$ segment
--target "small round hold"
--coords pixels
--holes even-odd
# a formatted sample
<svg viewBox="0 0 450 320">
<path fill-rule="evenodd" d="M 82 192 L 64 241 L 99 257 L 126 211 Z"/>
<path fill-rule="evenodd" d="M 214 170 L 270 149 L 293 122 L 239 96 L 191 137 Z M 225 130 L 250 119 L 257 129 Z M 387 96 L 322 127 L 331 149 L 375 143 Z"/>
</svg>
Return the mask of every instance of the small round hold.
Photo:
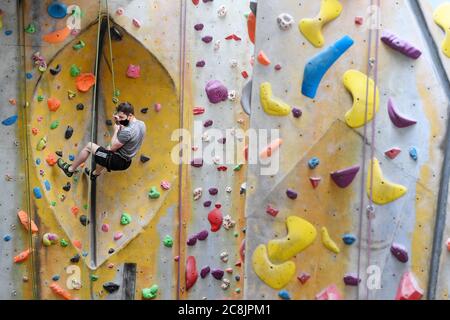
<svg viewBox="0 0 450 320">
<path fill-rule="evenodd" d="M 65 132 L 65 139 L 67 140 L 71 138 L 74 132 L 74 129 L 70 126 L 68 126 Z"/>
<path fill-rule="evenodd" d="M 52 18 L 59 19 L 66 17 L 67 13 L 67 6 L 63 3 L 56 1 L 49 5 L 47 9 L 48 13 Z"/>
<path fill-rule="evenodd" d="M 84 105 L 82 103 L 78 103 L 80 104 L 77 104 L 76 109 L 77 110 L 79 111 L 84 110 Z"/>
<path fill-rule="evenodd" d="M 285 31 L 291 28 L 294 22 L 294 18 L 289 14 L 285 13 L 281 13 L 277 18 L 277 22 L 279 26 L 280 29 Z"/>
<path fill-rule="evenodd" d="M 79 219 L 80 219 L 80 223 L 84 226 L 88 226 L 86 225 L 89 224 L 89 221 L 86 215 L 81 215 Z"/>
<path fill-rule="evenodd" d="M 122 16 L 124 13 L 124 8 L 120 7 L 116 10 L 116 14 L 119 16 Z"/>
</svg>

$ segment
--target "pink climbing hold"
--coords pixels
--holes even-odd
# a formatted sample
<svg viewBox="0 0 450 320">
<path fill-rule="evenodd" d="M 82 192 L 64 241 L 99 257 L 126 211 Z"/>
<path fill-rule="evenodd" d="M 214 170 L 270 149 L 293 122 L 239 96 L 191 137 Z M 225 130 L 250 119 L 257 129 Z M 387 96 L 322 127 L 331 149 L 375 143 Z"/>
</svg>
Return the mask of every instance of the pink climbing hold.
<svg viewBox="0 0 450 320">
<path fill-rule="evenodd" d="M 198 273 L 196 263 L 195 257 L 191 256 L 190 255 L 187 259 L 186 266 L 186 290 L 189 290 L 196 282 L 198 277 Z"/>
<path fill-rule="evenodd" d="M 108 232 L 110 227 L 109 226 L 108 224 L 103 224 L 101 228 L 103 232 Z"/>
<path fill-rule="evenodd" d="M 360 16 L 356 16 L 358 17 L 355 17 L 355 24 L 358 25 L 362 25 L 364 21 L 364 18 Z"/>
<path fill-rule="evenodd" d="M 159 103 L 158 103 L 154 105 L 155 112 L 160 112 L 162 108 L 162 105 Z"/>
<path fill-rule="evenodd" d="M 342 296 L 338 290 L 337 286 L 334 284 L 331 285 L 320 292 L 315 296 L 316 300 L 342 300 Z"/>
<path fill-rule="evenodd" d="M 319 185 L 321 181 L 321 178 L 319 177 L 310 177 L 309 179 L 313 188 L 316 189 Z"/>
<path fill-rule="evenodd" d="M 386 156 L 392 160 L 396 158 L 401 152 L 401 149 L 397 148 L 393 148 L 391 149 L 386 151 L 385 154 Z"/>
<path fill-rule="evenodd" d="M 141 75 L 141 69 L 139 65 L 135 65 L 131 64 L 128 66 L 127 73 L 127 77 L 135 79 L 140 77 Z"/>
<path fill-rule="evenodd" d="M 142 24 L 141 24 L 140 20 L 139 20 L 135 18 L 134 18 L 132 22 L 135 27 L 140 28 Z"/>
<path fill-rule="evenodd" d="M 220 102 L 228 100 L 228 90 L 220 81 L 216 80 L 210 80 L 206 85 L 205 91 L 206 91 L 208 98 L 211 103 L 216 104 L 220 103 Z"/>
<path fill-rule="evenodd" d="M 347 168 L 342 170 L 336 171 L 330 174 L 332 179 L 336 184 L 338 186 L 341 188 L 345 188 L 349 186 L 352 182 L 354 179 L 360 168 L 359 166 L 352 166 L 354 167 Z"/>
<path fill-rule="evenodd" d="M 116 234 L 115 232 L 114 239 L 116 241 L 122 238 L 124 234 L 121 232 L 117 232 Z"/>
<path fill-rule="evenodd" d="M 168 190 L 169 190 L 171 186 L 170 182 L 163 180 L 165 181 L 161 181 L 160 185 L 162 189 L 167 191 Z"/>
<path fill-rule="evenodd" d="M 219 209 L 215 208 L 208 214 L 208 221 L 210 222 L 211 226 L 211 231 L 213 232 L 217 232 L 221 228 L 223 220 L 223 217 L 221 212 Z"/>
<path fill-rule="evenodd" d="M 424 291 L 419 287 L 417 280 L 412 272 L 405 272 L 401 279 L 396 295 L 395 300 L 420 300 L 423 296 Z"/>
</svg>

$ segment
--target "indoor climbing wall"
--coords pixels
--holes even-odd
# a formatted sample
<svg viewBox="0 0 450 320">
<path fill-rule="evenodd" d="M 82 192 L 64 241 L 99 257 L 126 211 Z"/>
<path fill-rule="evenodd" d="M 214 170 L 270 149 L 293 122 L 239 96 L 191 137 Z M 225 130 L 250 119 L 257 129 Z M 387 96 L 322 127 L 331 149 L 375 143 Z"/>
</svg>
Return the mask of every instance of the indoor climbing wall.
<svg viewBox="0 0 450 320">
<path fill-rule="evenodd" d="M 448 102 L 426 34 L 419 23 L 409 1 L 382 1 L 379 24 L 368 1 L 325 1 L 292 1 L 259 2 L 257 15 L 256 56 L 253 84 L 251 127 L 255 129 L 280 129 L 281 142 L 273 141 L 278 150 L 272 154 L 273 161 L 280 155 L 279 172 L 261 177 L 262 164 L 249 166 L 247 202 L 246 298 L 259 299 L 287 298 L 298 299 L 373 299 L 418 298 L 426 294 L 441 171 L 448 110 Z M 375 39 L 378 25 L 381 39 L 376 60 Z M 369 194 L 374 202 L 373 210 L 369 210 Z M 414 288 L 410 293 L 405 289 L 409 283 Z M 368 141 L 363 152 L 364 136 Z"/>
<path fill-rule="evenodd" d="M 31 297 L 31 284 L 32 268 L 28 262 L 17 266 L 14 262 L 14 258 L 29 247 L 29 235 L 17 219 L 17 212 L 21 207 L 25 197 L 23 193 L 26 183 L 24 175 L 24 168 L 25 162 L 22 157 L 22 149 L 24 145 L 21 139 L 21 129 L 20 106 L 24 104 L 19 94 L 21 87 L 21 54 L 17 7 L 15 1 L 3 1 L 0 7 L 0 56 L 7 62 L 1 65 L 0 110 L 1 108 L 0 143 L 2 157 L 0 168 L 2 175 L 2 192 L 0 196 L 0 209 L 2 213 L 0 220 L 0 281 L 1 285 L 0 294 L 0 299 L 4 300 L 13 299 L 26 299 Z"/>
<path fill-rule="evenodd" d="M 187 299 L 222 299 L 226 298 L 241 299 L 243 295 L 243 262 L 239 252 L 245 235 L 245 223 L 244 216 L 246 167 L 227 151 L 230 147 L 242 156 L 245 139 L 243 133 L 248 129 L 249 119 L 240 106 L 240 98 L 243 87 L 249 80 L 252 70 L 250 62 L 253 51 L 253 45 L 247 35 L 247 16 L 250 11 L 249 1 L 230 0 L 226 1 L 200 2 L 196 5 L 187 0 L 186 73 L 186 107 L 190 112 L 190 116 L 184 127 L 192 133 L 191 147 L 194 160 L 201 159 L 205 162 L 201 167 L 192 166 L 188 175 L 191 179 L 187 201 L 182 211 L 186 213 L 186 257 L 189 257 L 186 265 Z M 191 275 L 194 260 L 198 274 L 198 280 L 193 282 Z M 223 93 L 216 98 L 216 92 L 221 89 Z"/>
</svg>

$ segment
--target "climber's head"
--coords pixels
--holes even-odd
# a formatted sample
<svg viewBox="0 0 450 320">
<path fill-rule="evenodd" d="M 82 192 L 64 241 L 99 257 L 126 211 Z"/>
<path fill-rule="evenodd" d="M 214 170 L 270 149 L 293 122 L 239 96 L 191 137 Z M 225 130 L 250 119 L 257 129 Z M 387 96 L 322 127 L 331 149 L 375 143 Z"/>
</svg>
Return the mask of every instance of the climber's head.
<svg viewBox="0 0 450 320">
<path fill-rule="evenodd" d="M 122 125 L 127 126 L 132 119 L 134 118 L 134 108 L 130 103 L 126 102 L 119 104 L 116 109 L 115 117 L 117 122 Z"/>
</svg>

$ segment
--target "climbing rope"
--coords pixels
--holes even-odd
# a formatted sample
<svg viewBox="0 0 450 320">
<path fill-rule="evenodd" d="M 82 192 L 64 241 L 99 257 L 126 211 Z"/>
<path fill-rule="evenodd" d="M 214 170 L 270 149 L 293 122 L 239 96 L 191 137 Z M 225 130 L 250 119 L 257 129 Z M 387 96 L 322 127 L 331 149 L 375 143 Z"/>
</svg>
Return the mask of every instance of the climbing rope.
<svg viewBox="0 0 450 320">
<path fill-rule="evenodd" d="M 108 38 L 109 44 L 110 58 L 110 62 L 112 78 L 113 98 L 113 103 L 116 104 L 118 103 L 118 98 L 119 94 L 116 87 L 115 78 L 114 63 L 112 46 L 111 29 L 110 19 L 109 10 L 109 4 L 108 0 L 106 0 L 107 21 L 108 25 Z"/>
<path fill-rule="evenodd" d="M 367 65 L 366 98 L 364 121 L 362 153 L 362 161 L 361 166 L 362 170 L 360 196 L 360 209 L 359 230 L 358 230 L 360 242 L 358 252 L 357 273 L 358 279 L 360 279 L 361 271 L 362 228 L 363 230 L 363 225 L 364 213 L 368 214 L 367 235 L 367 262 L 370 266 L 371 230 L 371 220 L 374 213 L 373 198 L 373 172 L 374 164 L 372 160 L 375 155 L 375 140 L 376 118 L 376 106 L 377 108 L 376 98 L 378 78 L 379 36 L 379 20 L 380 0 L 377 0 L 377 6 L 374 5 L 374 0 L 370 0 L 370 8 L 377 8 L 376 17 L 377 21 L 375 37 L 375 58 L 372 60 L 371 56 L 373 47 L 373 26 L 369 25 L 369 31 Z M 373 68 L 374 74 L 374 101 L 372 113 L 373 117 L 371 126 L 372 132 L 371 138 L 370 167 L 370 186 L 369 203 L 365 211 L 363 210 L 364 206 L 365 190 L 365 178 L 366 160 L 367 152 L 366 148 L 367 138 L 367 126 L 369 107 L 369 93 L 370 75 Z M 360 285 L 357 288 L 357 292 L 358 300 L 360 297 Z M 368 300 L 369 296 L 369 290 L 367 289 L 366 299 Z"/>
</svg>

